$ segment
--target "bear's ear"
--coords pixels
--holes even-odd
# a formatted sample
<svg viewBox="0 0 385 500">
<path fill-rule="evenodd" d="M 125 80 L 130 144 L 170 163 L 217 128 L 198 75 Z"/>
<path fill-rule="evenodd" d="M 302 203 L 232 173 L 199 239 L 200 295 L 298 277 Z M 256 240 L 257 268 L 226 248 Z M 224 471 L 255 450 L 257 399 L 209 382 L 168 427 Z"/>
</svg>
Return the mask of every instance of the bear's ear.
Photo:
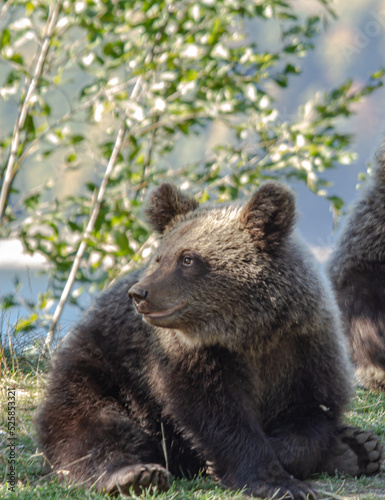
<svg viewBox="0 0 385 500">
<path fill-rule="evenodd" d="M 254 240 L 262 250 L 278 246 L 284 237 L 289 234 L 295 221 L 296 215 L 296 210 L 295 199 L 291 190 L 282 184 L 270 182 L 261 186 L 252 197 L 250 201 L 242 208 L 241 215 L 241 221 L 252 236 Z"/>
<path fill-rule="evenodd" d="M 174 218 L 178 215 L 186 214 L 191 211 L 195 210 L 199 205 L 197 201 L 185 195 L 172 184 L 166 183 L 161 185 L 152 192 L 147 203 L 146 214 L 155 231 L 163 233 L 166 227 L 170 222 Z"/>
</svg>

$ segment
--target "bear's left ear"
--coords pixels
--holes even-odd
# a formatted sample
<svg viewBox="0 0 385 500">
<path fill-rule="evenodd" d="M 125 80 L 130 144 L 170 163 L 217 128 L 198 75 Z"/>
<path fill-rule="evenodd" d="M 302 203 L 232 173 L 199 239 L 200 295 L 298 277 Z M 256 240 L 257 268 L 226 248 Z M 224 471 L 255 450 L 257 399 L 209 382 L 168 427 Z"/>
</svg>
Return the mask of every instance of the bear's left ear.
<svg viewBox="0 0 385 500">
<path fill-rule="evenodd" d="M 154 229 L 159 232 L 163 233 L 167 225 L 178 215 L 186 214 L 191 211 L 195 210 L 199 205 L 197 201 L 185 195 L 172 184 L 166 183 L 161 185 L 152 192 L 147 203 L 146 214 Z"/>
<path fill-rule="evenodd" d="M 294 195 L 289 188 L 279 183 L 270 182 L 262 185 L 247 204 L 242 208 L 241 215 L 241 221 L 252 236 L 254 240 L 261 249 L 271 248 L 277 246 L 290 232 L 294 224 L 296 217 L 296 207 Z"/>
</svg>

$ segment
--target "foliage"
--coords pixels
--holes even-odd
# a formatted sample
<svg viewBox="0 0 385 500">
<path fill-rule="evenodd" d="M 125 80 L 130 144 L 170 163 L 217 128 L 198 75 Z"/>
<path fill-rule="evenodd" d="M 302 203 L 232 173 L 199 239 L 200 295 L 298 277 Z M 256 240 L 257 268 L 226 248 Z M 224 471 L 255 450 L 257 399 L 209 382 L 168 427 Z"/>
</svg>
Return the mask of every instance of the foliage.
<svg viewBox="0 0 385 500">
<path fill-rule="evenodd" d="M 43 254 L 50 264 L 51 288 L 28 307 L 31 315 L 18 321 L 15 331 L 26 331 L 47 325 L 52 319 L 52 306 L 60 295 L 82 240 L 86 243 L 76 274 L 76 282 L 69 300 L 76 304 L 80 293 L 91 285 L 99 288 L 143 257 L 153 243 L 149 236 L 149 228 L 141 213 L 141 205 L 148 188 L 164 181 L 171 180 L 195 193 L 199 199 L 229 200 L 247 195 L 264 179 L 295 178 L 305 182 L 312 191 L 327 198 L 336 213 L 343 204 L 339 198 L 328 196 L 324 172 L 353 158 L 348 151 L 351 136 L 339 130 L 339 120 L 352 114 L 354 104 L 383 84 L 384 70 L 371 75 L 367 84 L 358 90 L 349 81 L 303 105 L 295 116 L 281 116 L 273 98 L 301 72 L 300 61 L 309 51 L 326 18 L 334 15 L 326 0 L 319 0 L 318 15 L 303 17 L 287 2 L 280 0 L 253 1 L 229 0 L 168 0 L 158 1 L 88 0 L 51 2 L 47 0 L 7 0 L 0 13 L 0 112 L 10 118 L 0 135 L 0 172 L 3 207 L 0 236 L 13 235 L 23 240 L 26 250 Z M 276 30 L 279 47 L 275 52 L 260 49 L 254 33 L 256 26 L 262 35 L 269 29 Z M 96 203 L 102 178 L 105 182 L 95 222 L 84 237 L 84 232 Z M 3 310 L 17 307 L 19 298 L 7 296 L 2 301 Z M 124 131 L 124 146 L 116 149 L 118 130 Z M 213 134 L 220 123 L 223 127 L 222 137 L 214 139 Z M 113 167 L 107 177 L 105 172 L 108 164 Z M 112 152 L 118 153 L 111 164 Z"/>
</svg>

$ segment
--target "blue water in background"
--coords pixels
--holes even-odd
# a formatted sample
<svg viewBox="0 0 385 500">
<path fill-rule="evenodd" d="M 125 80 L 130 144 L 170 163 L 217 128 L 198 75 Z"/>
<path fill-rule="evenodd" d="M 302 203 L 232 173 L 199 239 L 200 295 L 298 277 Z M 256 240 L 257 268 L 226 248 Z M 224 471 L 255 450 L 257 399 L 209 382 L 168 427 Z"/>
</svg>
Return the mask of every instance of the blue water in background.
<svg viewBox="0 0 385 500">
<path fill-rule="evenodd" d="M 48 272 L 40 269 L 28 268 L 4 268 L 0 267 L 0 300 L 4 295 L 13 294 L 16 288 L 15 284 L 17 280 L 21 285 L 20 294 L 25 302 L 35 303 L 39 293 L 44 293 L 47 289 L 49 285 Z M 14 326 L 19 319 L 29 316 L 30 313 L 27 306 L 19 306 L 0 311 L 0 338 L 1 344 L 5 347 L 9 346 L 10 338 L 14 347 L 19 352 L 32 345 L 36 339 L 44 339 L 48 332 L 48 328 L 42 328 L 28 332 L 20 332 L 14 335 Z M 82 312 L 79 308 L 67 303 L 63 310 L 57 330 L 56 340 L 58 340 L 64 336 L 80 318 Z M 91 301 L 90 297 L 86 292 L 82 301 L 82 308 L 87 308 Z M 56 305 L 49 311 L 53 313 Z"/>
</svg>

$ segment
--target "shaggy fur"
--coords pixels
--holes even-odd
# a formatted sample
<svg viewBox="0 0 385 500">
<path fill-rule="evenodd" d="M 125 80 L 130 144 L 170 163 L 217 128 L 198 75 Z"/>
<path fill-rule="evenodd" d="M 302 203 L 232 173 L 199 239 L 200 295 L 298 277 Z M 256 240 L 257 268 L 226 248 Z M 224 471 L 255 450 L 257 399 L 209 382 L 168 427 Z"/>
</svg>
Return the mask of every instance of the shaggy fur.
<svg viewBox="0 0 385 500">
<path fill-rule="evenodd" d="M 354 206 L 328 264 L 328 273 L 334 287 L 343 318 L 345 331 L 349 344 L 351 356 L 356 367 L 356 374 L 359 382 L 365 387 L 373 389 L 385 389 L 385 148 L 377 154 L 377 163 L 373 177 Z"/>
<path fill-rule="evenodd" d="M 262 186 L 245 206 L 209 204 L 200 207 L 171 185 L 163 185 L 152 194 L 147 207 L 148 218 L 161 234 L 160 243 L 149 265 L 139 273 L 124 278 L 105 292 L 75 328 L 67 343 L 56 356 L 47 393 L 39 412 L 37 423 L 41 445 L 54 470 L 66 469 L 70 479 L 88 484 L 109 492 L 136 490 L 148 486 L 167 489 L 170 475 L 192 475 L 205 470 L 226 486 L 235 489 L 246 487 L 248 493 L 262 497 L 289 495 L 296 499 L 316 498 L 316 493 L 302 479 L 317 471 L 344 471 L 351 474 L 372 473 L 379 468 L 380 446 L 373 433 L 342 427 L 343 413 L 350 399 L 351 389 L 349 365 L 338 315 L 330 291 L 317 272 L 312 258 L 294 231 L 295 205 L 293 194 L 282 185 L 270 183 Z"/>
</svg>

